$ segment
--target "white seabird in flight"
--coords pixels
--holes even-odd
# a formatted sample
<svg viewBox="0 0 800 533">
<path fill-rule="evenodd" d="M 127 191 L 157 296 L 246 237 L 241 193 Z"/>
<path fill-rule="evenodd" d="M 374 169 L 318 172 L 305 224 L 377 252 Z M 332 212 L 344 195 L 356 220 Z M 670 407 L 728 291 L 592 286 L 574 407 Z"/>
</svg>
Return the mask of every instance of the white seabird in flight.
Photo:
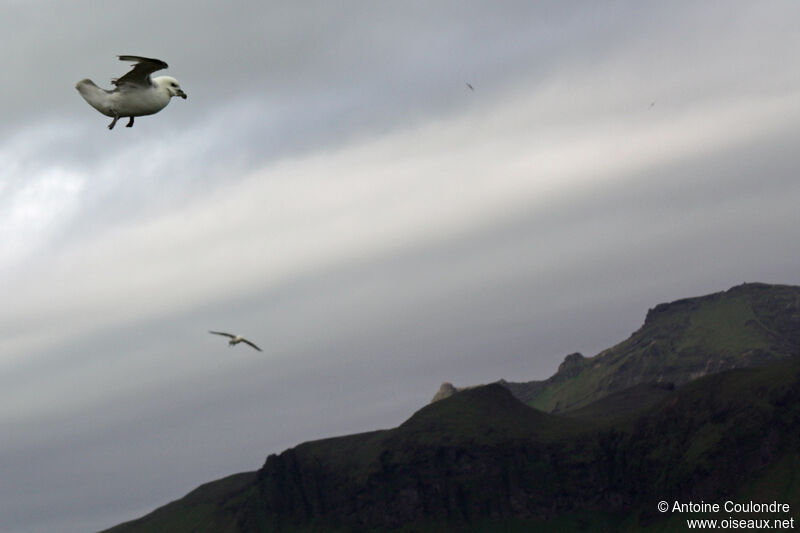
<svg viewBox="0 0 800 533">
<path fill-rule="evenodd" d="M 228 343 L 230 348 L 241 342 L 243 342 L 249 345 L 259 351 L 262 351 L 258 346 L 246 339 L 240 336 L 224 332 L 210 331 L 208 333 L 229 337 L 230 339 Z"/>
<path fill-rule="evenodd" d="M 75 87 L 87 103 L 103 114 L 114 118 L 107 128 L 113 129 L 118 119 L 122 117 L 130 117 L 126 127 L 133 127 L 134 117 L 154 114 L 164 108 L 174 95 L 186 99 L 187 95 L 180 87 L 177 80 L 170 76 L 149 77 L 152 73 L 168 67 L 167 63 L 161 60 L 129 55 L 119 55 L 121 61 L 132 61 L 136 63 L 131 70 L 120 78 L 111 80 L 116 89 L 108 90 L 100 88 L 91 80 L 87 78 L 78 82 Z"/>
</svg>

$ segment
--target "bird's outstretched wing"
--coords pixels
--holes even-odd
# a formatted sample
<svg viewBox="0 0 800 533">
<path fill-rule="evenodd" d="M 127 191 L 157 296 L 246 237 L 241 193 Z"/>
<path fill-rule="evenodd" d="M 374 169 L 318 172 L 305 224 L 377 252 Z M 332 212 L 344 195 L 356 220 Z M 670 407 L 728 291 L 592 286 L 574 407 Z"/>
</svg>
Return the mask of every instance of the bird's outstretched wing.
<svg viewBox="0 0 800 533">
<path fill-rule="evenodd" d="M 132 61 L 136 63 L 131 70 L 120 78 L 111 80 L 113 84 L 118 87 L 122 85 L 129 85 L 143 87 L 149 87 L 153 84 L 149 76 L 154 72 L 168 68 L 167 63 L 161 60 L 130 55 L 119 55 L 119 59 L 123 61 Z"/>
<path fill-rule="evenodd" d="M 232 339 L 235 338 L 235 335 L 229 333 L 213 331 L 209 331 L 209 333 L 219 335 L 228 337 Z"/>
<path fill-rule="evenodd" d="M 249 345 L 259 351 L 263 351 L 260 348 L 253 343 L 249 341 L 246 339 L 242 338 L 242 342 L 243 342 Z"/>
</svg>

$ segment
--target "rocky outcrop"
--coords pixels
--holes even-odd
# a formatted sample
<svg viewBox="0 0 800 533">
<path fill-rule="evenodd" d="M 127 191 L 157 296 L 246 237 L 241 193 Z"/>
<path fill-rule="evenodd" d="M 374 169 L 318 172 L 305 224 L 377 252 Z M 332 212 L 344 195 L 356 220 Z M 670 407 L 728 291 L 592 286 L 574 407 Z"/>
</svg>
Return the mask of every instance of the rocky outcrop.
<svg viewBox="0 0 800 533">
<path fill-rule="evenodd" d="M 432 397 L 431 403 L 447 398 L 458 392 L 458 389 L 452 385 L 454 384 L 447 382 L 443 382 L 440 387 L 436 394 Z"/>
<path fill-rule="evenodd" d="M 569 378 L 574 377 L 582 371 L 585 365 L 586 359 L 582 354 L 576 352 L 566 356 L 563 362 L 559 365 L 557 373 L 559 375 L 563 378 Z"/>
</svg>

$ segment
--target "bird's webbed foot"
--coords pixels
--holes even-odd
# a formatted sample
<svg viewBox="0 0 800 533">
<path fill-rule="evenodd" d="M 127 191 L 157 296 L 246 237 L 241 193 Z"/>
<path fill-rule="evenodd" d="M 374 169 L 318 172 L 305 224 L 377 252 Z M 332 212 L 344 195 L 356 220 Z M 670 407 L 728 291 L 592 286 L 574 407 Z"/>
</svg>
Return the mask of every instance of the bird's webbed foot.
<svg viewBox="0 0 800 533">
<path fill-rule="evenodd" d="M 126 125 L 126 127 L 132 127 L 134 123 L 134 117 L 132 116 L 129 117 L 129 121 Z"/>
</svg>

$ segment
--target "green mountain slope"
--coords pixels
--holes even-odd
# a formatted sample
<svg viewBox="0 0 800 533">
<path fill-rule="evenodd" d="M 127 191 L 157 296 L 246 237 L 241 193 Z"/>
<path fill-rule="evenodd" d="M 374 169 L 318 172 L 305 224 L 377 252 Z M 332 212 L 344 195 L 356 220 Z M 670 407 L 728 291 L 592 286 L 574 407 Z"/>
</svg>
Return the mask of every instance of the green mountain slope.
<svg viewBox="0 0 800 533">
<path fill-rule="evenodd" d="M 567 356 L 555 375 L 546 380 L 523 383 L 503 383 L 520 399 L 539 409 L 550 412 L 566 411 L 584 406 L 616 391 L 627 389 L 635 385 L 655 383 L 682 385 L 700 377 L 729 369 L 756 366 L 788 357 L 800 351 L 800 287 L 752 283 L 738 286 L 724 292 L 659 305 L 649 311 L 643 326 L 623 342 L 588 359 L 577 353 Z"/>
<path fill-rule="evenodd" d="M 721 501 L 739 496 L 757 499 L 778 497 L 800 510 L 800 431 L 800 359 L 792 358 L 758 368 L 732 370 L 703 378 L 675 390 L 666 390 L 661 401 L 637 414 L 585 422 L 562 415 L 548 415 L 525 406 L 498 384 L 462 392 L 422 409 L 396 429 L 306 443 L 269 458 L 259 472 L 227 478 L 205 486 L 139 520 L 108 530 L 116 533 L 161 531 L 230 532 L 307 531 L 457 531 L 526 530 L 558 531 L 602 526 L 611 531 L 670 530 L 671 517 L 655 511 L 657 501 Z"/>
<path fill-rule="evenodd" d="M 107 533 L 138 532 L 153 532 L 188 533 L 205 531 L 213 532 L 236 531 L 235 511 L 227 512 L 228 505 L 236 507 L 238 503 L 245 501 L 252 488 L 256 475 L 255 471 L 233 475 L 204 484 L 180 499 L 170 503 L 141 518 L 106 530 Z"/>
<path fill-rule="evenodd" d="M 182 532 L 208 533 L 355 531 L 686 531 L 685 515 L 657 512 L 658 501 L 781 501 L 800 511 L 800 363 L 797 288 L 748 285 L 724 293 L 662 305 L 650 311 L 645 326 L 626 341 L 591 359 L 573 357 L 561 371 L 561 390 L 571 390 L 565 384 L 592 370 L 592 359 L 625 375 L 626 360 L 683 358 L 703 369 L 740 357 L 752 366 L 690 377 L 676 386 L 650 379 L 598 395 L 596 402 L 573 403 L 570 410 L 549 414 L 526 405 L 501 384 L 470 388 L 424 407 L 397 428 L 305 443 L 268 458 L 261 469 L 209 483 L 144 517 L 108 530 L 115 533 Z M 607 384 L 608 371 L 597 379 L 587 373 L 582 382 Z M 664 374 L 677 363 L 651 364 Z M 668 351 L 652 351 L 653 342 L 672 346 Z M 649 376 L 647 364 L 638 374 Z"/>
</svg>

